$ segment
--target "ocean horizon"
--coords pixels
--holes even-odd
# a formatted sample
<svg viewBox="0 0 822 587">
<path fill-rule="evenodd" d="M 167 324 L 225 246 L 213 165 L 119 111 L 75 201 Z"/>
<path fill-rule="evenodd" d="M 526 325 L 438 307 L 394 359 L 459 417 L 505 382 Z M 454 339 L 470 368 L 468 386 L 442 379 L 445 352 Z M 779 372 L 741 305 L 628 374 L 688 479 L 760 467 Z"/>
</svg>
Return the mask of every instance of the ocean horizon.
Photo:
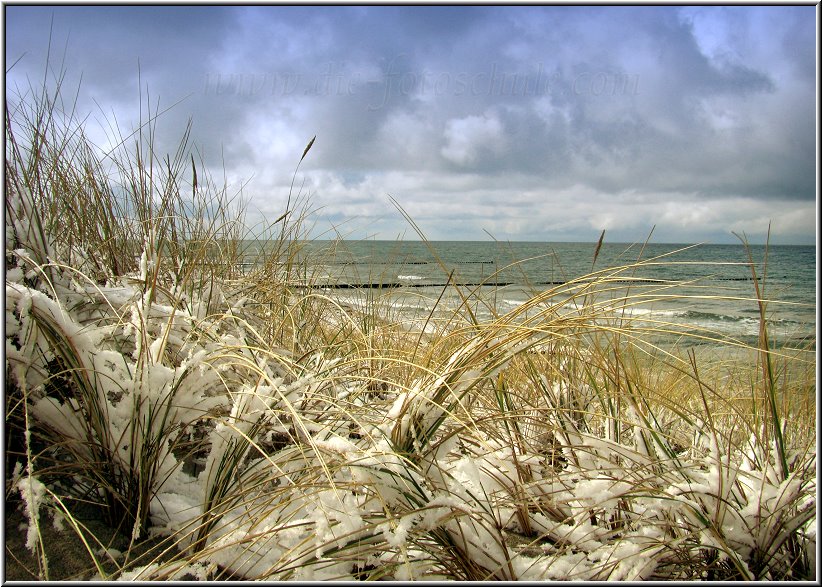
<svg viewBox="0 0 822 587">
<path fill-rule="evenodd" d="M 510 241 L 412 241 L 410 240 L 307 240 L 299 253 L 309 268 L 311 288 L 323 290 L 348 306 L 362 306 L 377 295 L 398 315 L 414 324 L 440 313 L 444 318 L 463 303 L 466 291 L 476 300 L 472 309 L 479 319 L 490 319 L 511 312 L 534 297 L 556 292 L 551 298 L 561 307 L 571 285 L 597 279 L 607 279 L 611 295 L 632 295 L 631 303 L 621 314 L 631 316 L 634 324 L 672 323 L 754 345 L 758 342 L 760 313 L 754 281 L 755 275 L 767 304 L 770 337 L 781 344 L 814 345 L 816 330 L 816 247 L 808 245 L 683 244 L 659 243 L 603 243 L 597 251 L 597 243 Z M 255 254 L 266 247 L 264 242 L 245 242 Z"/>
</svg>

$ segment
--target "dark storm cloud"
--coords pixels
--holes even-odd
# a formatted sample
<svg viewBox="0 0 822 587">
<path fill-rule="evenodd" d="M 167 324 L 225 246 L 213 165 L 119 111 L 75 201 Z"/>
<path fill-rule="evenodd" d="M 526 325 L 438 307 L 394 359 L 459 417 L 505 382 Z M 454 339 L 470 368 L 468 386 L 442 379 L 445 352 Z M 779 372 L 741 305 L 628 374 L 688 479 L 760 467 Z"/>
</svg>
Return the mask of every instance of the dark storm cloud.
<svg viewBox="0 0 822 587">
<path fill-rule="evenodd" d="M 161 90 L 175 92 L 175 85 L 184 85 L 201 72 L 215 47 L 215 36 L 234 13 L 220 7 L 154 7 L 149 9 L 133 6 L 9 6 L 7 10 L 7 60 L 23 59 L 17 66 L 37 75 L 44 65 L 51 30 L 52 66 L 63 60 L 72 74 L 82 73 L 85 81 L 110 99 L 126 100 L 135 92 L 138 65 L 143 74 L 169 85 Z"/>
<path fill-rule="evenodd" d="M 678 210 L 690 210 L 695 231 L 701 221 L 713 234 L 748 218 L 760 228 L 769 210 L 786 217 L 780 230 L 811 235 L 815 227 L 803 218 L 816 194 L 814 7 L 308 7 L 304 6 L 190 7 L 7 7 L 7 64 L 27 52 L 6 79 L 12 82 L 41 76 L 50 20 L 54 14 L 54 45 L 61 49 L 67 37 L 67 68 L 82 72 L 85 104 L 134 113 L 138 100 L 137 61 L 144 86 L 166 106 L 185 100 L 162 118 L 170 146 L 190 115 L 194 122 L 194 136 L 208 162 L 233 177 L 256 175 L 248 193 L 264 211 L 274 211 L 308 137 L 319 136 L 304 166 L 308 188 L 331 219 L 358 214 L 389 225 L 386 193 L 412 203 L 423 219 L 440 228 L 447 217 L 475 227 L 476 238 L 484 227 L 534 239 L 551 223 L 544 212 L 578 194 L 580 206 L 565 206 L 565 228 L 587 231 L 599 226 L 650 227 L 661 217 L 678 234 L 687 229 Z"/>
<path fill-rule="evenodd" d="M 202 92 L 203 80 L 220 45 L 220 36 L 230 29 L 234 13 L 223 7 L 180 7 L 160 6 L 149 8 L 134 6 L 26 6 L 7 8 L 7 61 L 23 56 L 6 79 L 10 86 L 27 87 L 26 76 L 37 87 L 43 75 L 51 30 L 50 67 L 56 74 L 61 66 L 65 68 L 65 93 L 72 95 L 80 85 L 78 111 L 83 116 L 90 114 L 91 123 L 107 128 L 116 121 L 125 135 L 136 127 L 142 110 L 143 122 L 148 118 L 147 112 L 163 111 L 181 101 L 162 116 L 157 139 L 161 150 L 174 150 L 189 119 L 194 119 L 194 136 L 199 144 L 219 144 L 226 130 L 221 128 L 222 114 L 230 114 L 230 104 L 223 113 L 197 98 Z"/>
</svg>

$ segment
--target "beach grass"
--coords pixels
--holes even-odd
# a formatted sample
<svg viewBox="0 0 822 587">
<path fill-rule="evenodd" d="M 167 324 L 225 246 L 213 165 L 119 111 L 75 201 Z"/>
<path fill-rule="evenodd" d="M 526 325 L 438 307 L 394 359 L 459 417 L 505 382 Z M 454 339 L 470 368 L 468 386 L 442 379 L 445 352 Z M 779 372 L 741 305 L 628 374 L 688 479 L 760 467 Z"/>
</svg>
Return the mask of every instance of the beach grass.
<svg viewBox="0 0 822 587">
<path fill-rule="evenodd" d="M 775 347 L 768 336 L 767 277 L 754 273 L 751 295 L 761 307 L 758 345 L 659 320 L 638 322 L 627 309 L 658 296 L 679 296 L 679 283 L 651 284 L 641 279 L 644 267 L 670 259 L 640 259 L 619 267 L 597 268 L 593 246 L 591 274 L 534 293 L 529 301 L 504 314 L 475 287 L 462 287 L 443 271 L 459 302 L 446 310 L 441 295 L 428 300 L 432 310 L 422 322 L 409 323 L 381 289 L 359 291 L 359 303 L 344 303 L 320 287 L 321 274 L 305 247 L 311 220 L 310 201 L 292 187 L 283 214 L 268 224 L 248 226 L 241 197 L 216 183 L 194 154 L 187 130 L 173 155 L 157 153 L 153 139 L 159 113 L 150 111 L 135 132 L 114 131 L 116 148 L 102 154 L 64 103 L 58 78 L 54 91 L 41 90 L 11 99 L 6 123 L 6 342 L 6 508 L 20 509 L 27 522 L 19 537 L 34 556 L 27 579 L 66 578 L 50 564 L 48 540 L 74 541 L 90 560 L 86 579 L 449 580 L 812 580 L 816 579 L 816 341 L 802 348 Z M 90 505 L 121 539 L 116 550 L 76 512 Z M 161 545 L 143 555 L 148 539 Z M 311 139 L 298 162 L 310 156 Z M 660 344 L 677 336 L 684 344 Z M 491 308 L 488 320 L 475 309 Z"/>
</svg>

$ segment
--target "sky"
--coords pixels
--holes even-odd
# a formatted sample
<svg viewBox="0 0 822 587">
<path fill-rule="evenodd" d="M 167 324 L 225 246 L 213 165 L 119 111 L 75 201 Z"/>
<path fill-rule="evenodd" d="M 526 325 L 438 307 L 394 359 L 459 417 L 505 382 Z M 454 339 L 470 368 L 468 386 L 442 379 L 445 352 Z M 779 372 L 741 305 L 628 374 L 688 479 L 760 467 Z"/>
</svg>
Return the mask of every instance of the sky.
<svg viewBox="0 0 822 587">
<path fill-rule="evenodd" d="M 11 104 L 42 83 L 50 40 L 52 70 L 65 69 L 64 89 L 73 98 L 88 135 L 104 150 L 112 147 L 112 120 L 127 134 L 139 125 L 141 104 L 164 112 L 156 122 L 157 149 L 173 155 L 189 121 L 196 157 L 214 178 L 248 202 L 249 225 L 261 216 L 272 221 L 284 213 L 292 180 L 311 207 L 312 236 L 416 240 L 417 235 L 392 198 L 430 240 L 596 241 L 603 229 L 610 242 L 691 242 L 735 243 L 734 231 L 762 243 L 770 225 L 772 244 L 816 243 L 817 193 L 817 149 L 816 7 L 718 6 L 456 6 L 6 6 L 5 15 L 6 97 Z M 317 139 L 294 175 L 304 149 L 314 135 Z"/>
</svg>

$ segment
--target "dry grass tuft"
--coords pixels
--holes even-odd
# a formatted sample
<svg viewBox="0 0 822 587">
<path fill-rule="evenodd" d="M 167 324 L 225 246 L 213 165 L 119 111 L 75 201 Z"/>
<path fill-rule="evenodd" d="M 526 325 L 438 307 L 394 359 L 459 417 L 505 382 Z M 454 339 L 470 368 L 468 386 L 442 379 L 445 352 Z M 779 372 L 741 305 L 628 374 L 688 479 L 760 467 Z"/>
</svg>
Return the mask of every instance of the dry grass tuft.
<svg viewBox="0 0 822 587">
<path fill-rule="evenodd" d="M 753 273 L 754 295 L 762 310 L 758 347 L 662 321 L 636 321 L 628 310 L 642 302 L 682 295 L 679 283 L 648 283 L 641 275 L 654 264 L 675 262 L 675 254 L 602 269 L 543 291 L 505 315 L 477 289 L 452 285 L 460 300 L 444 319 L 441 295 L 422 324 L 409 325 L 381 290 L 360 291 L 362 302 L 343 304 L 330 293 L 311 288 L 321 277 L 306 245 L 310 204 L 299 194 L 289 194 L 286 212 L 269 226 L 247 227 L 241 200 L 216 185 L 189 145 L 187 131 L 173 156 L 161 156 L 154 147 L 156 111 L 130 136 L 113 129 L 119 147 L 103 155 L 84 137 L 82 123 L 60 104 L 58 90 L 15 97 L 6 120 L 6 498 L 26 506 L 27 538 L 41 579 L 54 578 L 46 514 L 63 521 L 62 535 L 80 542 L 92 561 L 85 578 L 326 580 L 330 579 L 585 580 L 814 579 L 816 565 L 815 344 L 806 349 L 771 348 L 762 277 Z M 74 504 L 93 504 L 120 537 L 121 553 L 87 529 Z M 729 350 L 707 358 L 686 345 L 660 345 L 660 338 L 678 336 Z M 165 539 L 151 554 L 141 555 L 146 538 Z M 486 321 L 474 310 L 481 305 L 492 309 Z"/>
</svg>

